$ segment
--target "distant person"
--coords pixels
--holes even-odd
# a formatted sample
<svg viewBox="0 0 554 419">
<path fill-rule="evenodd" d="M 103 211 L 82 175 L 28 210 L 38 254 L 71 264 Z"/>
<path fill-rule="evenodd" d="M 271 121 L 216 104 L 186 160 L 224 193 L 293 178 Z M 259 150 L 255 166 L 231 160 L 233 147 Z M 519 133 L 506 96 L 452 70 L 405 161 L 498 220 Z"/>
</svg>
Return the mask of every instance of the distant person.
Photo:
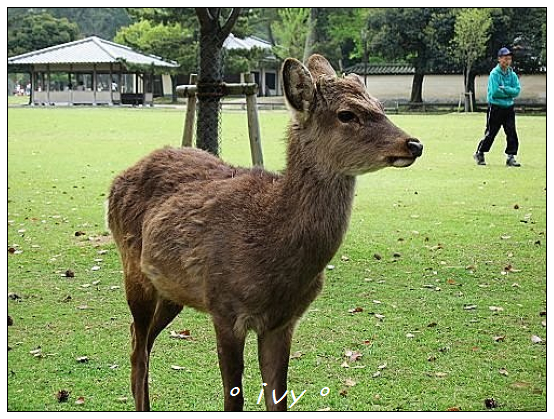
<svg viewBox="0 0 554 419">
<path fill-rule="evenodd" d="M 486 165 L 484 153 L 489 151 L 501 126 L 502 126 L 506 135 L 507 145 L 505 151 L 507 156 L 506 165 L 513 167 L 520 167 L 521 165 L 516 159 L 519 143 L 515 123 L 514 99 L 520 94 L 520 84 L 517 76 L 511 67 L 512 61 L 512 52 L 507 48 L 503 47 L 498 52 L 498 64 L 490 73 L 488 81 L 488 89 L 487 100 L 489 105 L 488 107 L 486 128 L 484 137 L 479 143 L 474 158 L 478 165 Z"/>
</svg>

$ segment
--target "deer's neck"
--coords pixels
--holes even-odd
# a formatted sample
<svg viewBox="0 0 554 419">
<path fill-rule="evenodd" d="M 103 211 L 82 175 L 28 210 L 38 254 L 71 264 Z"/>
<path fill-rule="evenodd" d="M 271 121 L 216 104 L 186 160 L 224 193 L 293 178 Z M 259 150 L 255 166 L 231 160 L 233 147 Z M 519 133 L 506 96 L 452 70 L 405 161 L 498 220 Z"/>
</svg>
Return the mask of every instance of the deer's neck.
<svg viewBox="0 0 554 419">
<path fill-rule="evenodd" d="M 305 268 L 316 274 L 323 269 L 339 248 L 346 232 L 350 217 L 355 186 L 355 177 L 340 175 L 318 167 L 314 157 L 304 149 L 292 127 L 288 150 L 287 165 L 278 204 L 281 218 L 286 226 L 282 229 L 287 235 L 286 239 L 292 251 L 296 252 L 298 257 L 304 259 L 303 264 L 310 264 Z"/>
</svg>

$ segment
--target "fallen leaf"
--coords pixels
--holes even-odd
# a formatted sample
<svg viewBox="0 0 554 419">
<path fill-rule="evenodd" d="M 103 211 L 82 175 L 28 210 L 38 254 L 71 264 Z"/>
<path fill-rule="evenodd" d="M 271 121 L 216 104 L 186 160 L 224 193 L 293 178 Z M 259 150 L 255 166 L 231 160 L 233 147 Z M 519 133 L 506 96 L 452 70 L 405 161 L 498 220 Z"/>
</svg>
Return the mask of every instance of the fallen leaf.
<svg viewBox="0 0 554 419">
<path fill-rule="evenodd" d="M 82 231 L 76 231 L 75 234 L 76 237 L 80 237 L 81 236 L 86 235 L 86 233 Z"/>
<path fill-rule="evenodd" d="M 512 237 L 509 235 L 503 235 L 502 234 L 501 239 L 506 240 L 510 239 Z"/>
<path fill-rule="evenodd" d="M 432 362 L 436 361 L 437 357 L 434 355 L 430 355 L 427 359 L 428 362 Z"/>
<path fill-rule="evenodd" d="M 351 362 L 355 362 L 359 360 L 363 355 L 361 352 L 357 351 L 349 351 L 350 353 L 349 357 L 349 361 Z"/>
<path fill-rule="evenodd" d="M 492 398 L 488 398 L 484 400 L 485 407 L 488 409 L 493 409 L 497 407 L 498 407 L 498 403 Z"/>
<path fill-rule="evenodd" d="M 489 306 L 489 310 L 493 311 L 494 312 L 499 312 L 505 310 L 501 307 L 497 306 Z"/>
<path fill-rule="evenodd" d="M 335 266 L 333 265 L 327 265 L 327 269 L 330 270 L 334 270 L 335 268 Z"/>
<path fill-rule="evenodd" d="M 446 281 L 448 285 L 457 285 L 456 281 L 452 279 L 447 279 L 447 281 Z"/>
<path fill-rule="evenodd" d="M 87 283 L 86 284 L 82 284 L 81 287 L 82 288 L 87 288 L 91 286 L 91 284 Z"/>
<path fill-rule="evenodd" d="M 376 371 L 372 376 L 372 378 L 376 378 L 380 376 L 381 375 L 381 371 Z"/>
<path fill-rule="evenodd" d="M 108 253 L 108 250 L 100 250 L 97 252 L 99 255 L 103 255 Z"/>
<path fill-rule="evenodd" d="M 538 336 L 534 335 L 531 336 L 531 341 L 534 343 L 542 343 L 543 341 L 543 339 Z"/>
<path fill-rule="evenodd" d="M 406 336 L 406 338 L 414 338 L 415 336 L 415 335 L 411 333 L 407 333 Z"/>
<path fill-rule="evenodd" d="M 377 368 L 380 370 L 382 370 L 386 368 L 387 366 L 387 362 L 384 362 L 384 363 L 378 366 Z"/>
<path fill-rule="evenodd" d="M 171 365 L 171 369 L 176 370 L 183 370 L 187 367 L 184 367 L 176 365 Z"/>
<path fill-rule="evenodd" d="M 96 265 L 92 267 L 91 270 L 92 271 L 97 271 L 101 269 L 101 267 L 97 265 Z"/>
<path fill-rule="evenodd" d="M 89 309 L 89 306 L 85 304 L 86 305 L 81 305 L 76 308 L 79 310 L 85 310 Z"/>
<path fill-rule="evenodd" d="M 81 405 L 85 403 L 85 400 L 83 396 L 81 396 L 77 398 L 75 402 L 76 405 Z"/>
<path fill-rule="evenodd" d="M 350 260 L 350 258 L 348 256 L 344 255 L 341 256 L 341 261 L 346 262 Z"/>
<path fill-rule="evenodd" d="M 12 292 L 8 294 L 8 298 L 12 300 L 17 301 L 22 299 L 22 297 L 17 294 Z"/>
<path fill-rule="evenodd" d="M 363 312 L 363 308 L 361 307 L 355 307 L 357 308 L 349 309 L 348 312 L 353 314 L 356 313 Z"/>
<path fill-rule="evenodd" d="M 71 393 L 66 390 L 60 390 L 56 395 L 56 397 L 59 403 L 66 402 L 68 399 L 70 394 Z"/>
<path fill-rule="evenodd" d="M 442 372 L 437 372 L 434 374 L 436 378 L 443 378 L 447 376 L 449 374 Z"/>
<path fill-rule="evenodd" d="M 476 266 L 474 265 L 467 265 L 465 269 L 470 271 L 474 271 L 476 270 Z"/>
<path fill-rule="evenodd" d="M 98 280 L 96 280 L 92 282 L 92 285 L 97 285 L 102 281 Z"/>
<path fill-rule="evenodd" d="M 331 408 L 329 407 L 325 407 L 325 408 L 318 409 L 315 411 L 331 411 Z"/>
<path fill-rule="evenodd" d="M 352 387 L 356 385 L 357 384 L 356 381 L 355 381 L 350 378 L 346 378 L 345 383 L 346 386 Z"/>
<path fill-rule="evenodd" d="M 63 276 L 69 278 L 74 278 L 75 276 L 75 275 L 74 271 L 73 271 L 69 269 L 67 270 L 66 270 Z"/>
<path fill-rule="evenodd" d="M 292 354 L 291 353 L 290 359 L 300 359 L 303 355 L 304 354 L 300 351 L 297 351 Z"/>
<path fill-rule="evenodd" d="M 541 321 L 541 325 L 544 327 L 546 327 L 546 321 Z"/>
<path fill-rule="evenodd" d="M 375 313 L 374 316 L 378 319 L 382 321 L 385 317 L 385 316 L 381 314 Z"/>
<path fill-rule="evenodd" d="M 498 336 L 494 336 L 493 338 L 495 342 L 501 342 L 505 340 L 505 335 L 500 335 Z"/>
<path fill-rule="evenodd" d="M 113 364 L 112 366 L 111 364 L 109 368 L 113 370 L 118 368 L 118 365 L 117 364 Z"/>
<path fill-rule="evenodd" d="M 13 247 L 9 247 L 8 250 L 8 251 L 10 254 L 14 254 L 16 251 L 17 250 Z"/>
<path fill-rule="evenodd" d="M 36 357 L 42 357 L 42 350 L 39 346 L 38 348 L 33 350 L 29 351 L 29 355 L 30 354 Z"/>
<path fill-rule="evenodd" d="M 342 369 L 343 368 L 350 368 L 349 364 L 345 361 L 341 364 Z"/>
<path fill-rule="evenodd" d="M 509 374 L 507 370 L 503 368 L 499 369 L 499 372 L 501 375 L 508 376 Z"/>
<path fill-rule="evenodd" d="M 110 289 L 111 290 L 115 290 L 120 289 L 120 286 L 110 286 L 109 290 Z"/>
<path fill-rule="evenodd" d="M 122 403 L 126 403 L 128 399 L 128 397 L 124 396 L 120 397 L 119 397 L 115 400 L 118 402 Z"/>
<path fill-rule="evenodd" d="M 525 389 L 531 387 L 531 383 L 518 381 L 511 384 L 510 387 L 517 389 Z"/>
<path fill-rule="evenodd" d="M 365 345 L 372 345 L 373 342 L 370 340 L 364 340 L 362 343 Z"/>
<path fill-rule="evenodd" d="M 178 332 L 172 331 L 170 331 L 170 337 L 173 338 L 180 339 L 191 340 L 192 338 L 189 330 L 183 330 Z"/>
<path fill-rule="evenodd" d="M 471 304 L 469 305 L 464 305 L 463 309 L 466 310 L 473 310 L 477 309 L 477 305 Z"/>
<path fill-rule="evenodd" d="M 452 407 L 450 407 L 446 410 L 449 411 L 460 411 L 462 410 L 458 407 L 454 406 Z"/>
<path fill-rule="evenodd" d="M 82 357 L 77 357 L 76 360 L 78 363 L 88 363 L 89 360 L 87 356 L 80 356 Z"/>
<path fill-rule="evenodd" d="M 382 304 L 382 302 L 378 300 L 373 300 L 371 301 L 375 304 Z"/>
<path fill-rule="evenodd" d="M 382 256 L 380 254 L 376 253 L 373 255 L 374 259 L 379 260 L 383 259 L 382 258 Z"/>
</svg>

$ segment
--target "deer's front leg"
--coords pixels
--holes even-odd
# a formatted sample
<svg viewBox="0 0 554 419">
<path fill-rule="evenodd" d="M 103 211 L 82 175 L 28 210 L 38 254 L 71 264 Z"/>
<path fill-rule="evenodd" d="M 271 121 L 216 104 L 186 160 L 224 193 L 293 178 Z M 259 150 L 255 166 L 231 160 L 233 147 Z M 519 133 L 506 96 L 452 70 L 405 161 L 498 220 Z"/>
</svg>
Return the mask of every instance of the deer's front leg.
<svg viewBox="0 0 554 419">
<path fill-rule="evenodd" d="M 294 326 L 294 322 L 285 327 L 277 330 L 270 331 L 258 336 L 258 357 L 263 381 L 266 385 L 264 389 L 266 407 L 268 411 L 287 411 L 287 396 L 282 397 L 287 391 L 287 379 L 291 342 Z"/>
<path fill-rule="evenodd" d="M 217 346 L 219 362 L 224 388 L 224 409 L 227 411 L 243 411 L 244 399 L 242 389 L 242 377 L 244 366 L 244 362 L 243 357 L 245 341 L 245 334 L 237 336 L 234 331 L 234 322 L 220 317 L 214 318 L 214 322 L 217 340 Z M 236 395 L 231 395 L 231 390 Z M 236 386 L 240 391 L 237 393 Z"/>
</svg>

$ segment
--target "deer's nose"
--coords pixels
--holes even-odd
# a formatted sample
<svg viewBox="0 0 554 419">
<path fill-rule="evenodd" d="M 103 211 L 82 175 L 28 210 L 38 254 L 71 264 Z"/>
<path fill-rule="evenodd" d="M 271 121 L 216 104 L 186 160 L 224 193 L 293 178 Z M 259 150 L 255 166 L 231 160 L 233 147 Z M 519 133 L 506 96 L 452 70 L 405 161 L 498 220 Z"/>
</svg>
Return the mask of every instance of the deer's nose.
<svg viewBox="0 0 554 419">
<path fill-rule="evenodd" d="M 423 147 L 423 145 L 416 139 L 409 139 L 407 143 L 407 146 L 413 157 L 418 157 L 422 155 Z"/>
</svg>

